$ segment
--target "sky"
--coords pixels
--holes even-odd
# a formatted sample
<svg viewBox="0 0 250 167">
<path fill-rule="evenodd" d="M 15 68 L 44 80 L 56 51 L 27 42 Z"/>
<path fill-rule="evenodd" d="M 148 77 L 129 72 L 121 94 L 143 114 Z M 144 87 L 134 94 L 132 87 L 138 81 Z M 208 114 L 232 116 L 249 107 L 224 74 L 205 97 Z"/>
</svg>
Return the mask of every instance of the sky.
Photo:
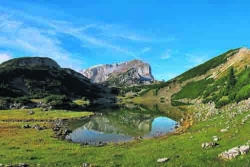
<svg viewBox="0 0 250 167">
<path fill-rule="evenodd" d="M 249 47 L 250 41 L 250 35 L 249 31 L 250 23 L 250 12 L 249 8 L 250 2 L 241 0 L 192 0 L 188 1 L 160 0 L 77 0 L 0 0 L 0 63 L 12 58 L 27 56 L 34 56 L 49 57 L 57 61 L 61 67 L 68 67 L 78 71 L 99 64 L 110 64 L 139 59 L 151 65 L 153 75 L 158 80 L 168 80 L 195 66 L 204 62 L 232 48 Z"/>
</svg>

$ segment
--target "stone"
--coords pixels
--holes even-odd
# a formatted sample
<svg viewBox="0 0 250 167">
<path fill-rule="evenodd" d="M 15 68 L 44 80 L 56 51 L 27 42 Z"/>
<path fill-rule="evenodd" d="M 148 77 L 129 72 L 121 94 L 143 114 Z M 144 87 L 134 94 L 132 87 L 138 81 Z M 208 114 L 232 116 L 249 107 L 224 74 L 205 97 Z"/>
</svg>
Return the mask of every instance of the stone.
<svg viewBox="0 0 250 167">
<path fill-rule="evenodd" d="M 202 149 L 206 149 L 214 147 L 220 144 L 213 142 L 206 142 L 201 144 Z"/>
<path fill-rule="evenodd" d="M 30 128 L 32 127 L 28 124 L 27 124 L 22 127 L 26 129 L 28 128 Z"/>
<path fill-rule="evenodd" d="M 108 144 L 106 143 L 104 143 L 100 142 L 95 145 L 95 146 L 100 147 L 102 147 Z"/>
<path fill-rule="evenodd" d="M 215 136 L 211 137 L 213 138 L 213 141 L 219 141 L 221 139 L 219 137 Z"/>
<path fill-rule="evenodd" d="M 237 150 L 239 149 L 233 148 L 220 154 L 219 155 L 220 158 L 230 160 L 234 158 L 235 158 L 240 155 L 240 152 Z"/>
<path fill-rule="evenodd" d="M 31 127 L 34 129 L 41 130 L 43 130 L 43 128 L 39 125 L 38 124 Z"/>
<path fill-rule="evenodd" d="M 84 163 L 83 162 L 82 167 L 89 167 L 89 163 Z"/>
<path fill-rule="evenodd" d="M 17 167 L 28 167 L 29 165 L 25 163 L 20 163 L 15 166 Z"/>
<path fill-rule="evenodd" d="M 68 134 L 72 133 L 72 131 L 68 129 L 65 129 L 63 133 L 64 135 L 68 135 Z"/>
<path fill-rule="evenodd" d="M 159 163 L 164 163 L 170 160 L 168 159 L 170 158 L 164 157 L 166 158 L 160 158 L 156 161 Z"/>
<path fill-rule="evenodd" d="M 227 129 L 221 129 L 220 132 L 227 132 L 229 130 Z"/>
<path fill-rule="evenodd" d="M 249 145 L 243 145 L 239 147 L 239 152 L 240 150 L 241 155 L 244 155 L 248 153 L 250 148 Z"/>
<path fill-rule="evenodd" d="M 134 137 L 131 139 L 136 140 L 140 140 L 144 138 L 141 136 L 137 136 L 139 137 Z"/>
<path fill-rule="evenodd" d="M 31 115 L 35 114 L 35 112 L 33 111 L 29 111 L 28 114 Z"/>
<path fill-rule="evenodd" d="M 220 154 L 218 156 L 223 159 L 230 160 L 235 158 L 240 155 L 244 155 L 248 153 L 250 148 L 248 145 L 244 145 L 236 147 L 235 147 L 227 151 L 223 152 Z"/>
<path fill-rule="evenodd" d="M 54 127 L 51 129 L 55 132 L 59 131 L 61 128 L 57 126 L 55 127 Z"/>
</svg>

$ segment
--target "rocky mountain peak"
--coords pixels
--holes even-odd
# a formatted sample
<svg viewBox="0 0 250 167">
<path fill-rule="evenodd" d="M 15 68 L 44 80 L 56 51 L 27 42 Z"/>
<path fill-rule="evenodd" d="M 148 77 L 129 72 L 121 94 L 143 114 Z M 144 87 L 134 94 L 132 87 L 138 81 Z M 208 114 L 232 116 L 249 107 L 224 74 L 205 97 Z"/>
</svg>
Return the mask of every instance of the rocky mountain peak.
<svg viewBox="0 0 250 167">
<path fill-rule="evenodd" d="M 143 80 L 152 81 L 155 79 L 154 78 L 151 71 L 151 66 L 147 63 L 144 62 L 136 59 L 131 61 L 119 63 L 110 64 L 106 64 L 94 66 L 87 69 L 81 71 L 82 74 L 93 81 L 94 82 L 99 83 L 104 82 L 112 78 L 113 79 L 123 74 L 130 75 L 131 73 L 127 71 L 131 71 L 129 70 L 133 69 L 133 80 L 138 80 L 142 81 Z M 125 76 L 126 79 L 127 78 L 129 78 L 124 75 L 123 76 L 123 81 Z"/>
</svg>

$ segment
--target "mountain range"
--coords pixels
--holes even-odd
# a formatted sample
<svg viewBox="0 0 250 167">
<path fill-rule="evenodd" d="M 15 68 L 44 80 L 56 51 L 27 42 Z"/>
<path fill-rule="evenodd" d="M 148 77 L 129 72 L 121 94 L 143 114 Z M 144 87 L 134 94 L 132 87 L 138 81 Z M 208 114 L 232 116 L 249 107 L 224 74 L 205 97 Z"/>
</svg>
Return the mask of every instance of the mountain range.
<svg viewBox="0 0 250 167">
<path fill-rule="evenodd" d="M 107 93 L 111 93 L 111 89 L 107 87 L 119 87 L 125 92 L 136 89 L 139 96 L 148 97 L 152 100 L 161 100 L 168 104 L 185 104 L 201 102 L 214 102 L 218 108 L 232 102 L 236 102 L 250 97 L 250 76 L 249 64 L 250 58 L 250 50 L 244 47 L 230 50 L 202 64 L 197 66 L 166 82 L 156 83 L 152 84 L 154 81 L 150 65 L 140 60 L 134 60 L 122 63 L 99 65 L 83 70 L 79 73 L 71 69 L 66 68 L 62 68 L 53 60 L 49 58 L 37 57 L 26 57 L 13 59 L 0 64 L 0 76 L 1 80 L 0 87 L 0 92 L 1 96 L 16 97 L 27 96 L 38 97 L 43 97 L 49 94 L 62 94 L 74 98 L 85 97 L 91 99 L 96 99 L 101 97 L 105 98 Z M 230 69 L 233 71 L 233 76 L 235 79 L 235 84 L 230 86 L 228 77 Z"/>
</svg>

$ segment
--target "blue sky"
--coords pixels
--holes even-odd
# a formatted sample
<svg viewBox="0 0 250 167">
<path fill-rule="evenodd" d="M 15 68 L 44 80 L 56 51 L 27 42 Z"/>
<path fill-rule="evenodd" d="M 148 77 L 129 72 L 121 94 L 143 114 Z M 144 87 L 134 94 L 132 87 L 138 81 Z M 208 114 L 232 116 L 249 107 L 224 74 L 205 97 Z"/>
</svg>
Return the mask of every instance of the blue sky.
<svg viewBox="0 0 250 167">
<path fill-rule="evenodd" d="M 236 48 L 244 46 L 249 47 L 249 43 L 250 35 L 249 31 L 250 23 L 250 11 L 248 7 L 250 2 L 237 0 L 218 1 L 213 0 L 169 1 L 161 0 L 157 1 L 151 0 L 84 0 L 37 0 L 33 1 L 27 0 L 15 0 L 11 1 L 0 1 L 0 62 L 16 57 L 27 56 L 43 56 L 50 57 L 57 61 L 62 67 L 69 67 L 79 71 L 80 70 L 98 64 L 108 64 L 136 59 L 140 59 L 151 64 L 154 77 L 159 80 L 167 80 L 211 58 L 232 48 Z"/>
</svg>

